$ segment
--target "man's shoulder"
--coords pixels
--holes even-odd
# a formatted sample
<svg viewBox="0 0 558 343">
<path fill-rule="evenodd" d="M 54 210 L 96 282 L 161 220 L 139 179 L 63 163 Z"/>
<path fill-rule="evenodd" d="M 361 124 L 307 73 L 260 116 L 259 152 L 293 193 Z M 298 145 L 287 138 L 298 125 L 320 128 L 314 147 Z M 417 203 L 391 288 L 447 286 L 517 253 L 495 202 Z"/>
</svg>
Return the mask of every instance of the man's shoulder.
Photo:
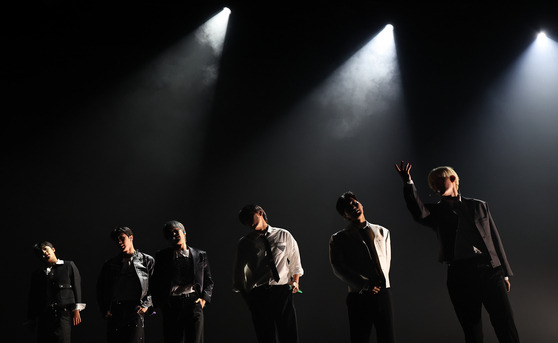
<svg viewBox="0 0 558 343">
<path fill-rule="evenodd" d="M 381 230 L 389 232 L 389 231 L 390 230 L 385 227 L 381 225 L 377 224 L 369 223 L 370 226 L 374 229 L 379 231 Z"/>
<path fill-rule="evenodd" d="M 145 253 L 141 251 L 137 250 L 138 255 L 145 259 L 150 260 L 154 260 L 154 257 L 149 254 Z"/>
<path fill-rule="evenodd" d="M 195 248 L 191 246 L 189 246 L 190 251 L 192 251 L 199 254 L 207 254 L 206 251 L 201 249 Z"/>
<path fill-rule="evenodd" d="M 462 202 L 470 204 L 477 205 L 486 206 L 487 204 L 487 202 L 483 200 L 475 198 L 464 197 L 462 196 L 461 198 Z"/>
<path fill-rule="evenodd" d="M 284 228 L 278 227 L 269 226 L 269 230 L 271 231 L 275 231 L 277 235 L 278 234 L 279 234 L 293 237 L 292 233 L 288 230 Z"/>
<path fill-rule="evenodd" d="M 348 227 L 346 227 L 332 234 L 331 237 L 332 240 L 345 238 L 346 237 L 348 236 L 350 232 L 350 228 Z"/>
</svg>

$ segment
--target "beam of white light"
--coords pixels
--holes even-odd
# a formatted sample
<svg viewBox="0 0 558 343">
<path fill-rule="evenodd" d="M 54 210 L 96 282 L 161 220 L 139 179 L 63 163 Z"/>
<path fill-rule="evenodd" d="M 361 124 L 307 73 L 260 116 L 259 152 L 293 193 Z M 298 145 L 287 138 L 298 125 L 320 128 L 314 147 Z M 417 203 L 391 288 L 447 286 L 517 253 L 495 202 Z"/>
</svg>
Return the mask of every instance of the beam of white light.
<svg viewBox="0 0 558 343">
<path fill-rule="evenodd" d="M 217 81 L 220 62 L 229 16 L 228 11 L 224 10 L 212 17 L 195 30 L 176 42 L 110 92 L 109 108 L 102 112 L 115 112 L 115 128 L 129 145 L 130 169 L 146 171 L 144 175 L 149 175 L 148 169 L 168 176 L 185 175 L 194 175 L 200 166 L 196 161 L 202 152 L 200 148 L 207 132 L 207 123 Z"/>
<path fill-rule="evenodd" d="M 520 58 L 507 78 L 505 88 L 511 99 L 516 99 L 520 101 L 523 106 L 533 106 L 538 102 L 553 103 L 555 112 L 557 103 L 555 90 L 558 88 L 558 43 L 553 40 L 543 33 L 539 33 L 537 38 Z M 547 108 L 549 106 L 544 106 L 539 109 Z"/>
<path fill-rule="evenodd" d="M 508 73 L 491 88 L 487 94 L 486 103 L 477 112 L 486 113 L 482 117 L 482 126 L 475 122 L 475 127 L 471 127 L 471 132 L 475 132 L 475 144 L 479 144 L 478 149 L 508 161 L 516 161 L 515 167 L 521 164 L 530 167 L 525 172 L 529 172 L 532 165 L 544 159 L 546 168 L 555 169 L 558 165 L 558 160 L 554 151 L 558 143 L 558 136 L 555 131 L 558 126 L 558 100 L 556 89 L 558 89 L 558 43 L 547 37 L 538 37 L 527 49 L 510 68 Z M 467 145 L 467 151 L 476 150 Z M 541 44 L 541 38 L 546 42 Z M 485 148 L 490 145 L 490 149 Z"/>
<path fill-rule="evenodd" d="M 400 96 L 401 88 L 393 31 L 393 26 L 388 25 L 378 34 L 338 69 L 334 73 L 316 93 L 322 106 L 335 113 L 333 126 L 335 131 L 334 136 L 343 137 L 353 134 L 354 129 L 358 127 L 363 119 L 372 115 L 379 115 L 391 109 L 394 100 Z"/>
<path fill-rule="evenodd" d="M 196 31 L 195 36 L 200 44 L 206 44 L 212 47 L 216 56 L 220 56 L 221 55 L 225 38 L 228 21 L 231 11 L 226 6 L 223 10 L 208 21 Z"/>
</svg>

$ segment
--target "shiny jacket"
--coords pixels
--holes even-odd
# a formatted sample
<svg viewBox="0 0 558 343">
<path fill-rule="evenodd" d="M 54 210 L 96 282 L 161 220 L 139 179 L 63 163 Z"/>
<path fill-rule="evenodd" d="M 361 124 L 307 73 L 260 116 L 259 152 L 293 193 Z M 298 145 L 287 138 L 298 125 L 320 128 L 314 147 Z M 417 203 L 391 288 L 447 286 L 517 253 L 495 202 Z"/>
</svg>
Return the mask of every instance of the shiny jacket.
<svg viewBox="0 0 558 343">
<path fill-rule="evenodd" d="M 100 309 L 103 314 L 110 310 L 113 289 L 122 268 L 122 256 L 118 255 L 104 263 L 101 272 L 97 281 L 97 301 Z M 152 302 L 150 288 L 150 281 L 153 274 L 155 262 L 154 257 L 136 250 L 131 260 L 137 275 L 137 279 L 141 287 L 141 297 L 138 301 L 138 305 L 145 308 L 152 307 Z"/>
</svg>

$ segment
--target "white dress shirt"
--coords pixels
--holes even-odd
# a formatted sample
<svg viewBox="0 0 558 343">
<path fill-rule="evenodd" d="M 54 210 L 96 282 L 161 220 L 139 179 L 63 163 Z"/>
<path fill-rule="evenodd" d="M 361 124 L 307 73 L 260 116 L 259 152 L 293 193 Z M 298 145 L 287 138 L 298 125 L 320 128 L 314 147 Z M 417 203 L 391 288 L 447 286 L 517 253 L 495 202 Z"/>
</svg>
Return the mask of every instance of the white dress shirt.
<svg viewBox="0 0 558 343">
<path fill-rule="evenodd" d="M 302 276 L 304 272 L 301 263 L 298 245 L 293 236 L 285 229 L 268 226 L 267 230 L 266 237 L 269 240 L 275 263 L 280 279 L 277 283 L 272 279 L 269 281 L 269 285 L 280 285 L 287 284 L 291 281 L 291 277 L 296 274 Z"/>
</svg>

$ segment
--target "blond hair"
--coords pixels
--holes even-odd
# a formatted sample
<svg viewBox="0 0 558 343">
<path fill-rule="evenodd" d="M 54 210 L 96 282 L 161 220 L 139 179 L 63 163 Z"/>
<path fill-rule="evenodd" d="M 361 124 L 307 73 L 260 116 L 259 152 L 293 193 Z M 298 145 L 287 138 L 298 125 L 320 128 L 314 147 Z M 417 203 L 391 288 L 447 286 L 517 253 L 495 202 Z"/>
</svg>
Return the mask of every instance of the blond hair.
<svg viewBox="0 0 558 343">
<path fill-rule="evenodd" d="M 459 177 L 455 170 L 451 167 L 447 166 L 440 166 L 433 169 L 429 172 L 428 178 L 428 182 L 429 186 L 432 190 L 437 191 L 435 187 L 435 182 L 438 177 L 447 177 L 454 176 L 455 178 L 456 189 L 458 190 L 459 188 Z"/>
</svg>

